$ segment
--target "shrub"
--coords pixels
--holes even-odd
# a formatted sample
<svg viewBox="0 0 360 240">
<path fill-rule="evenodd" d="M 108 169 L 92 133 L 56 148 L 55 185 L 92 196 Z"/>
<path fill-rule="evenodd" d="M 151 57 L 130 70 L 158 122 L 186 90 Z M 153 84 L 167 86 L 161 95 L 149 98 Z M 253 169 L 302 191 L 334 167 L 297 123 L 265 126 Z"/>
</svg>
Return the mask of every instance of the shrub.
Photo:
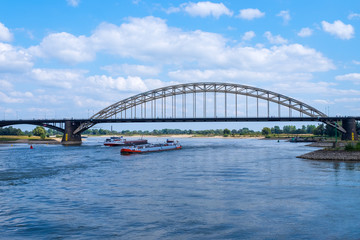
<svg viewBox="0 0 360 240">
<path fill-rule="evenodd" d="M 355 146 L 355 150 L 360 151 L 360 142 L 358 142 Z"/>
<path fill-rule="evenodd" d="M 40 137 L 43 141 L 46 137 L 46 134 L 41 134 Z"/>
<path fill-rule="evenodd" d="M 354 151 L 355 149 L 354 145 L 351 143 L 349 143 L 345 145 L 345 150 L 348 151 Z"/>
</svg>

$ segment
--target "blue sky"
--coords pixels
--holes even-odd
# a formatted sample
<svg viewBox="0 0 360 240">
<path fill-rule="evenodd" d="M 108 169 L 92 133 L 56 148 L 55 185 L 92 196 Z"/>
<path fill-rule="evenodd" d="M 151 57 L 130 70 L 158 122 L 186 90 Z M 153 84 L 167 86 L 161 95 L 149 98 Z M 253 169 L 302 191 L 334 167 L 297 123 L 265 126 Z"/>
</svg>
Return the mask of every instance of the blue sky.
<svg viewBox="0 0 360 240">
<path fill-rule="evenodd" d="M 69 117 L 85 118 L 113 103 L 137 93 L 168 85 L 189 82 L 212 81 L 238 83 L 266 89 L 293 97 L 332 115 L 360 115 L 360 45 L 358 33 L 360 28 L 360 1 L 288 1 L 284 0 L 244 1 L 177 1 L 109 0 L 105 1 L 85 0 L 28 1 L 6 0 L 0 3 L 0 119 L 57 118 Z M 197 128 L 213 128 L 219 125 L 202 125 Z"/>
</svg>

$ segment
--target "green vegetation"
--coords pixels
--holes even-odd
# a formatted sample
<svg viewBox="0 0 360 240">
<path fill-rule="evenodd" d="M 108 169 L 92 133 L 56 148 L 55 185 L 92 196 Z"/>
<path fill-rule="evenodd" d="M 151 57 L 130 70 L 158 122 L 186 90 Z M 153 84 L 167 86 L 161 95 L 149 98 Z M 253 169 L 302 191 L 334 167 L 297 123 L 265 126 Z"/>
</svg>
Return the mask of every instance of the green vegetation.
<svg viewBox="0 0 360 240">
<path fill-rule="evenodd" d="M 90 129 L 86 130 L 83 134 L 88 135 L 128 135 L 126 136 L 139 135 L 180 135 L 187 134 L 185 135 L 204 136 L 221 136 L 250 135 L 260 135 L 260 133 L 254 131 L 247 128 L 243 128 L 238 130 L 234 129 L 230 131 L 229 129 L 221 129 L 199 130 L 194 130 L 188 129 L 190 130 L 172 129 L 164 129 L 158 130 L 156 129 L 151 131 L 145 130 L 146 131 L 138 130 L 131 131 L 129 130 L 123 130 L 118 132 L 116 131 L 112 131 L 101 129 Z"/>
<path fill-rule="evenodd" d="M 271 134 L 271 129 L 267 127 L 264 127 L 262 130 L 262 135 L 263 135 L 267 136 Z"/>
<path fill-rule="evenodd" d="M 46 132 L 44 128 L 39 126 L 35 128 L 32 132 L 34 136 L 39 136 L 42 138 L 40 139 L 45 139 L 46 135 Z"/>
<path fill-rule="evenodd" d="M 223 131 L 223 135 L 224 137 L 228 137 L 231 133 L 229 129 L 225 128 Z"/>
<path fill-rule="evenodd" d="M 348 151 L 360 151 L 360 142 L 357 142 L 357 144 L 349 143 L 345 145 L 345 150 Z"/>
<path fill-rule="evenodd" d="M 49 129 L 46 130 L 42 127 L 36 127 L 34 130 L 30 131 L 27 130 L 23 132 L 22 130 L 17 128 L 13 128 L 11 125 L 10 127 L 2 128 L 0 128 L 0 135 L 4 135 L 21 136 L 26 136 L 30 137 L 34 135 L 37 136 L 41 136 L 41 134 L 39 135 L 34 134 L 38 132 L 41 131 L 41 133 L 44 133 L 45 131 L 45 136 L 60 134 L 62 135 L 62 133 L 55 130 Z M 43 130 L 40 130 L 40 128 L 43 129 Z M 42 131 L 44 130 L 44 132 Z M 35 130 L 35 133 L 34 132 Z"/>
</svg>

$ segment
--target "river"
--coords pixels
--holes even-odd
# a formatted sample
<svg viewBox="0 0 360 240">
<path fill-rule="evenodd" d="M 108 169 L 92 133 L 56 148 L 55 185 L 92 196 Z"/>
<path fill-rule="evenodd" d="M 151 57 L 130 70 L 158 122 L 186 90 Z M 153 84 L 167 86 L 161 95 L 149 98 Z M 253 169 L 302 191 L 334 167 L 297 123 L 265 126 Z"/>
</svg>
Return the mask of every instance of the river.
<svg viewBox="0 0 360 240">
<path fill-rule="evenodd" d="M 126 156 L 119 155 L 119 148 L 104 147 L 101 142 L 105 138 L 89 138 L 80 146 L 66 147 L 59 145 L 35 145 L 33 150 L 27 145 L 0 145 L 0 239 L 222 239 L 360 239 L 360 163 L 319 162 L 300 159 L 295 157 L 313 150 L 302 143 L 279 142 L 270 140 L 194 138 L 178 139 L 183 146 L 182 150 Z M 165 138 L 149 138 L 153 142 L 163 142 Z"/>
</svg>

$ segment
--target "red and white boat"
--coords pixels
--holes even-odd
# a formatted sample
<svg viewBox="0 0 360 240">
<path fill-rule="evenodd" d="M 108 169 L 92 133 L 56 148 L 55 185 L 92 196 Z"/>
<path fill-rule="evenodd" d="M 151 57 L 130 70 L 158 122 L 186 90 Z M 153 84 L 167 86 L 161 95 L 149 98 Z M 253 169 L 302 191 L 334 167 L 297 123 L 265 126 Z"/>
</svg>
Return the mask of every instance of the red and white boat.
<svg viewBox="0 0 360 240">
<path fill-rule="evenodd" d="M 156 152 L 172 150 L 178 150 L 182 148 L 178 141 L 175 142 L 171 140 L 167 140 L 166 143 L 156 144 L 147 144 L 135 146 L 133 146 L 126 148 L 122 148 L 120 152 L 122 154 L 134 154 L 141 153 Z"/>
<path fill-rule="evenodd" d="M 124 139 L 121 135 L 121 137 L 111 137 L 106 139 L 104 143 L 105 146 L 130 146 L 134 145 L 147 144 L 148 142 L 148 141 L 144 139 L 132 140 L 128 140 Z"/>
</svg>

